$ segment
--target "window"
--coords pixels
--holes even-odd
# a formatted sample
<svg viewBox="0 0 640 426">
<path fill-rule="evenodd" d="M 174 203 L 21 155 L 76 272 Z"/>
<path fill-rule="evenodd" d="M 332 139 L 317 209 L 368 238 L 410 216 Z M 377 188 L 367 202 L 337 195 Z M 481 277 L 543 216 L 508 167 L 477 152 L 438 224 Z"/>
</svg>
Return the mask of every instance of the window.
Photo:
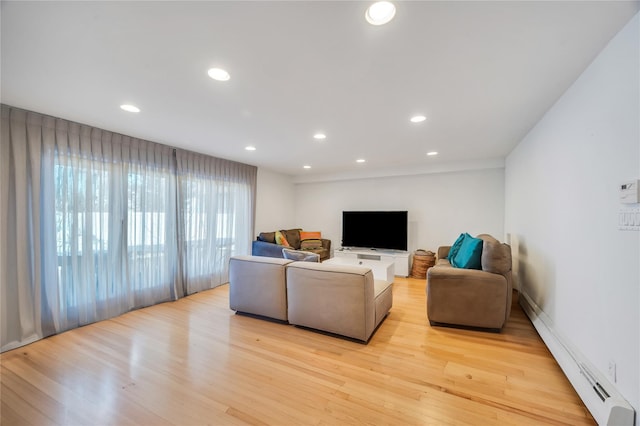
<svg viewBox="0 0 640 426">
<path fill-rule="evenodd" d="M 56 242 L 58 259 L 58 295 L 60 307 L 76 312 L 79 307 L 98 305 L 119 300 L 116 304 L 125 310 L 169 299 L 174 292 L 177 238 L 175 230 L 175 188 L 170 184 L 176 180 L 170 170 L 164 170 L 153 165 L 119 164 L 60 153 L 55 158 L 54 173 Z"/>
<path fill-rule="evenodd" d="M 194 153 L 11 107 L 2 104 L 2 168 L 7 178 L 3 196 L 7 210 L 2 263 L 14 265 L 0 284 L 6 307 L 0 319 L 8 328 L 2 336 L 2 349 L 16 347 L 47 335 L 118 315 L 132 309 L 176 298 L 227 283 L 229 256 L 249 253 L 252 236 L 256 177 L 255 167 Z"/>
<path fill-rule="evenodd" d="M 237 166 L 231 168 L 229 162 L 193 153 L 177 150 L 179 200 L 178 205 L 182 226 L 181 231 L 184 236 L 181 241 L 182 254 L 183 284 L 187 294 L 213 287 L 228 282 L 228 261 L 233 254 L 249 254 L 253 225 L 253 203 L 255 187 L 255 167 L 247 173 L 248 166 L 231 163 Z"/>
</svg>

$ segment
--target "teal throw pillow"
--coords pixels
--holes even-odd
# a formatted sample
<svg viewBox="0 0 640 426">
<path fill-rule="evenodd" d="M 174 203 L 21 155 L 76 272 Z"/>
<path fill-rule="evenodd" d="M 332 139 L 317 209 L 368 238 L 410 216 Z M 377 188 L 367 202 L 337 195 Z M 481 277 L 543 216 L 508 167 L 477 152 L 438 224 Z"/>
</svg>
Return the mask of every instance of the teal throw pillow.
<svg viewBox="0 0 640 426">
<path fill-rule="evenodd" d="M 481 261 L 483 245 L 483 240 L 478 238 L 471 237 L 469 234 L 465 234 L 462 244 L 452 260 L 450 260 L 452 266 L 459 268 L 472 269 L 482 270 L 482 266 Z"/>
<path fill-rule="evenodd" d="M 465 235 L 469 235 L 465 233 L 464 234 L 460 234 L 460 235 L 451 247 L 447 257 L 447 259 L 451 262 L 459 250 L 465 237 Z"/>
</svg>

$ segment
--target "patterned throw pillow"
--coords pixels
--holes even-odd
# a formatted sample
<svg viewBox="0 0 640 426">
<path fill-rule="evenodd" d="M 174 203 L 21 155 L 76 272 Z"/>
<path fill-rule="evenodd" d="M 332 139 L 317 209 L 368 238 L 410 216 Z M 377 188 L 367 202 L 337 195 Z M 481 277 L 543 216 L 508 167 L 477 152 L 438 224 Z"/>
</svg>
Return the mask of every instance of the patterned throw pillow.
<svg viewBox="0 0 640 426">
<path fill-rule="evenodd" d="M 320 262 L 320 257 L 318 254 L 302 251 L 293 250 L 286 248 L 282 249 L 284 259 L 287 259 L 299 261 L 314 262 Z"/>
<path fill-rule="evenodd" d="M 283 233 L 279 231 L 276 231 L 275 234 L 275 243 L 279 245 L 284 245 L 282 246 L 290 247 L 290 245 Z"/>
</svg>

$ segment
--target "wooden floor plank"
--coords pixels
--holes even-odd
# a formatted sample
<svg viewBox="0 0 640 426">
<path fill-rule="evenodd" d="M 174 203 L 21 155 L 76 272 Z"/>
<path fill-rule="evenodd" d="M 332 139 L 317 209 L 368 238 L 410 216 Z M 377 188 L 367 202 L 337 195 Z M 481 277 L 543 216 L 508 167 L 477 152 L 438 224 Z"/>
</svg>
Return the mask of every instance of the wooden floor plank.
<svg viewBox="0 0 640 426">
<path fill-rule="evenodd" d="M 338 424 L 443 425 L 478 424 L 489 425 L 596 424 L 530 323 L 514 299 L 511 319 L 501 334 L 430 326 L 426 317 L 425 280 L 395 278 L 393 309 L 367 345 L 296 327 L 235 314 L 228 309 L 228 285 L 179 300 L 150 307 L 54 336 L 0 355 L 0 423 L 8 425 L 80 424 L 157 425 L 205 424 L 226 425 L 334 425 Z"/>
</svg>

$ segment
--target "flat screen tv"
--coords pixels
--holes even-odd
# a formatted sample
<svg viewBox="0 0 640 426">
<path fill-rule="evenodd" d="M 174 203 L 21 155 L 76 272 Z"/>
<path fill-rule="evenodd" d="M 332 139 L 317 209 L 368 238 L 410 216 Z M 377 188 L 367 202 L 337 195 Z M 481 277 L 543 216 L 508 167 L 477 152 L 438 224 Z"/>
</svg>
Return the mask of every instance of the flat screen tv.
<svg viewBox="0 0 640 426">
<path fill-rule="evenodd" d="M 342 232 L 342 246 L 347 247 L 370 248 L 400 250 L 407 251 L 408 211 L 343 211 Z"/>
</svg>

